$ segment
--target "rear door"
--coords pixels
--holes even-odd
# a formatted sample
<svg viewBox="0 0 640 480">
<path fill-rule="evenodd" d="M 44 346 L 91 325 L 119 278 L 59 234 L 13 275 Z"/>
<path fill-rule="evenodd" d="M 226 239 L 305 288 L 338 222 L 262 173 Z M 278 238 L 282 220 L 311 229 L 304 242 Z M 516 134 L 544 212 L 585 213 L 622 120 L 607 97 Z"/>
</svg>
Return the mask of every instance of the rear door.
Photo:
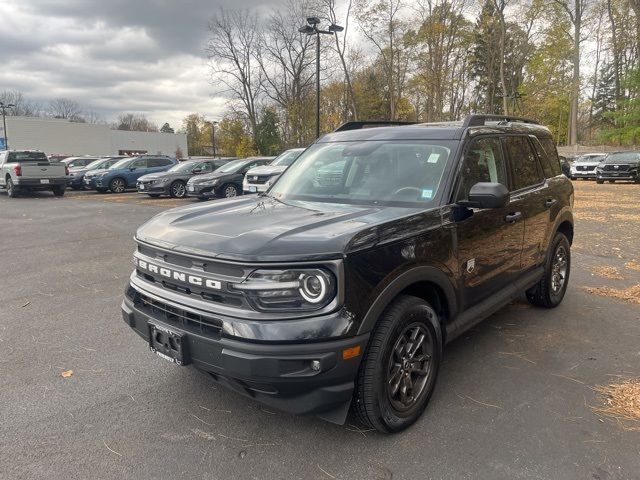
<svg viewBox="0 0 640 480">
<path fill-rule="evenodd" d="M 467 309 L 507 286 L 516 278 L 520 270 L 520 261 L 524 231 L 524 223 L 522 219 L 510 220 L 516 209 L 512 201 L 507 207 L 492 209 L 468 209 L 462 217 L 456 221 L 457 250 L 458 269 L 462 284 L 463 300 L 463 309 Z M 469 189 L 478 182 L 496 182 L 508 186 L 508 172 L 501 142 L 497 137 L 482 137 L 474 140 L 465 151 L 455 188 L 454 202 L 468 199 Z"/>
<path fill-rule="evenodd" d="M 503 138 L 505 150 L 509 159 L 511 178 L 511 198 L 515 208 L 524 218 L 524 238 L 521 261 L 521 269 L 526 270 L 541 263 L 544 259 L 545 241 L 550 221 L 549 206 L 546 200 L 551 200 L 551 193 L 542 168 L 535 152 L 530 138 L 525 135 L 514 135 Z"/>
</svg>

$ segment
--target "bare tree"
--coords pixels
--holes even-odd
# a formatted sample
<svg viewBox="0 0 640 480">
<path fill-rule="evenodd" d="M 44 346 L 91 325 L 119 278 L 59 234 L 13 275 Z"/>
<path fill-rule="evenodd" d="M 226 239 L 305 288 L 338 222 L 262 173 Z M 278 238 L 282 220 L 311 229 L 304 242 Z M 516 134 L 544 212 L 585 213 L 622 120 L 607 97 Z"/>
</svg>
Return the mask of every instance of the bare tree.
<svg viewBox="0 0 640 480">
<path fill-rule="evenodd" d="M 353 118 L 353 120 L 358 120 L 357 105 L 355 99 L 355 95 L 351 79 L 351 75 L 346 60 L 346 56 L 348 33 L 350 16 L 352 8 L 353 0 L 347 0 L 346 5 L 346 11 L 343 23 L 339 21 L 336 11 L 336 0 L 324 0 L 329 15 L 329 19 L 332 24 L 340 24 L 344 29 L 340 35 L 337 31 L 334 35 L 335 45 L 335 50 L 339 57 L 344 75 Z"/>
<path fill-rule="evenodd" d="M 258 45 L 260 30 L 260 25 L 256 14 L 251 14 L 245 10 L 226 10 L 220 6 L 218 13 L 209 24 L 210 35 L 206 50 L 211 66 L 211 80 L 213 84 L 223 84 L 234 100 L 239 101 L 243 105 L 244 115 L 248 122 L 254 139 L 257 131 L 258 115 L 258 99 L 261 93 L 263 81 L 262 72 L 254 56 Z"/>
<path fill-rule="evenodd" d="M 6 110 L 6 115 L 11 116 L 40 116 L 42 113 L 42 106 L 38 103 L 27 100 L 22 92 L 17 90 L 10 91 L 6 90 L 0 93 L 0 101 L 6 104 L 13 104 L 14 107 Z"/>
<path fill-rule="evenodd" d="M 118 130 L 150 132 L 158 132 L 158 127 L 154 123 L 147 119 L 144 114 L 139 114 L 127 113 L 125 114 L 120 114 L 117 121 L 114 125 L 114 128 Z"/>
<path fill-rule="evenodd" d="M 52 100 L 49 104 L 49 114 L 55 118 L 66 119 L 73 121 L 83 120 L 82 115 L 82 108 L 77 101 L 66 98 L 60 97 Z"/>
</svg>

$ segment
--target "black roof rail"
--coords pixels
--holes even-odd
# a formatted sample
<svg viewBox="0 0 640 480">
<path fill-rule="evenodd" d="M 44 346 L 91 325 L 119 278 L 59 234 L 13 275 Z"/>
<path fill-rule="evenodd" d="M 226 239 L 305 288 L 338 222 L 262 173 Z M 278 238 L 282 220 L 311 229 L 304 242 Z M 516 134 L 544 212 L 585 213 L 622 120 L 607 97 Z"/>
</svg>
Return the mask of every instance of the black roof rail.
<svg viewBox="0 0 640 480">
<path fill-rule="evenodd" d="M 489 114 L 470 114 L 464 119 L 463 124 L 463 128 L 479 126 L 484 126 L 487 121 L 495 120 L 505 122 L 514 122 L 532 124 L 539 125 L 539 122 L 533 119 L 521 117 L 503 115 Z"/>
<path fill-rule="evenodd" d="M 334 130 L 334 132 L 340 132 L 344 131 L 375 127 L 394 126 L 413 125 L 417 122 L 397 121 L 382 121 L 374 120 L 372 121 L 355 121 L 347 122 L 343 124 Z"/>
</svg>

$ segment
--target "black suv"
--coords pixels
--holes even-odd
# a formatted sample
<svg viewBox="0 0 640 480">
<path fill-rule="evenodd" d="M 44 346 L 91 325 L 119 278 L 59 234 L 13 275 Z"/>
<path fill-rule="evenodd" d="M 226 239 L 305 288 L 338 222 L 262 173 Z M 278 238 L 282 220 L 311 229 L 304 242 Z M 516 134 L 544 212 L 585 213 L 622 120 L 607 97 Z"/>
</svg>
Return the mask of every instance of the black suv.
<svg viewBox="0 0 640 480">
<path fill-rule="evenodd" d="M 558 306 L 565 294 L 570 272 L 570 247 L 573 237 L 573 186 L 562 170 L 550 131 L 530 120 L 474 114 L 461 122 L 371 128 L 364 122 L 348 124 L 323 137 L 305 151 L 266 193 L 163 211 L 137 230 L 133 272 L 121 307 L 124 320 L 160 356 L 179 365 L 193 365 L 216 381 L 273 407 L 298 414 L 311 413 L 333 422 L 344 422 L 350 407 L 363 423 L 384 432 L 402 431 L 422 414 L 433 392 L 445 344 L 525 291 L 530 303 L 547 308 Z"/>
<path fill-rule="evenodd" d="M 640 180 L 640 151 L 623 151 L 608 154 L 604 159 L 597 167 L 596 171 L 597 175 L 596 179 L 598 184 L 602 184 L 606 180 L 613 184 L 617 180 L 629 180 L 639 184 Z"/>
</svg>

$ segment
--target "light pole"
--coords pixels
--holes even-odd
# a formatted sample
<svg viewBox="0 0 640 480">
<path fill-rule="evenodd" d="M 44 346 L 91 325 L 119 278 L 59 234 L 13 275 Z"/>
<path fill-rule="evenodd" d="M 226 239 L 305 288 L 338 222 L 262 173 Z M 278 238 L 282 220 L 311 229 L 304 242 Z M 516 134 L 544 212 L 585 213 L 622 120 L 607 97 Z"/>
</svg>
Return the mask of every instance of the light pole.
<svg viewBox="0 0 640 480">
<path fill-rule="evenodd" d="M 212 136 L 212 144 L 213 156 L 215 159 L 216 155 L 215 136 L 215 125 L 217 125 L 220 123 L 217 121 L 208 121 L 210 122 L 207 122 L 211 124 Z"/>
<path fill-rule="evenodd" d="M 3 125 L 4 139 L 4 144 L 5 150 L 9 150 L 8 141 L 8 137 L 6 125 L 6 109 L 15 107 L 15 104 L 5 104 L 4 102 L 0 101 L 0 109 L 2 112 Z"/>
<path fill-rule="evenodd" d="M 332 35 L 345 29 L 343 27 L 333 23 L 328 28 L 328 30 L 321 30 L 318 26 L 320 22 L 319 17 L 309 17 L 306 20 L 308 24 L 300 28 L 298 32 L 309 35 L 316 35 L 316 138 L 320 137 L 320 34 Z"/>
</svg>

